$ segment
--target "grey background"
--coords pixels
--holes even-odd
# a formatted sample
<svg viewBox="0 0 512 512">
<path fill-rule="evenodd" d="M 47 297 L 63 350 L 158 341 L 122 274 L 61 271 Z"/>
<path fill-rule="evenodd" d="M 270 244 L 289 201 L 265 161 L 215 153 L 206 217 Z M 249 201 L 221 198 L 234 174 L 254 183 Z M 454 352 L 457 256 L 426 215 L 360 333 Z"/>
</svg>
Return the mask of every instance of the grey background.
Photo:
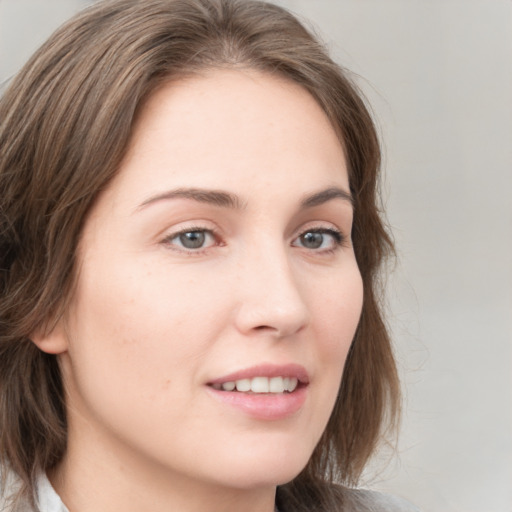
<svg viewBox="0 0 512 512">
<path fill-rule="evenodd" d="M 400 259 L 388 284 L 390 319 L 406 394 L 402 429 L 398 454 L 381 453 L 364 478 L 367 485 L 399 494 L 429 512 L 510 512 L 512 508 L 512 292 L 512 2 L 508 0 L 280 0 L 281 4 L 310 20 L 327 43 L 338 61 L 361 76 L 360 83 L 374 108 L 385 143 L 384 196 Z M 87 4 L 85 0 L 0 0 L 0 83 L 9 78 L 59 23 Z"/>
</svg>

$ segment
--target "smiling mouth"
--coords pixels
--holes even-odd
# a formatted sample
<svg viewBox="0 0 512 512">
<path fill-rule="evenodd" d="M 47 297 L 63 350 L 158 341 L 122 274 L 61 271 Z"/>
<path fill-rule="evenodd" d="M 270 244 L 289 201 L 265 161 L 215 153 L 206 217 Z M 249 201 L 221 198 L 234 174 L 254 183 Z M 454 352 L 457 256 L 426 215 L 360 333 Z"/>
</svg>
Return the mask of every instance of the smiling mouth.
<svg viewBox="0 0 512 512">
<path fill-rule="evenodd" d="M 257 377 L 240 379 L 236 380 L 210 384 L 212 388 L 220 391 L 237 392 L 260 394 L 275 394 L 292 393 L 300 385 L 299 380 L 295 377 L 283 377 L 279 376 L 273 377 L 267 377 L 259 376 Z"/>
</svg>

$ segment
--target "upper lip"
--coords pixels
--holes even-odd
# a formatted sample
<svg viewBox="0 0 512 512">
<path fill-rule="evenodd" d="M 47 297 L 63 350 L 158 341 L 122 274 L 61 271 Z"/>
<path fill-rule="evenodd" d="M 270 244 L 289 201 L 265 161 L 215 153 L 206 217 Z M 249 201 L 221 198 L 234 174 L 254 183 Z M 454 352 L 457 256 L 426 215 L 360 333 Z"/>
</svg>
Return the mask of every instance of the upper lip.
<svg viewBox="0 0 512 512">
<path fill-rule="evenodd" d="M 233 372 L 212 380 L 207 383 L 210 384 L 221 384 L 227 382 L 231 382 L 243 379 L 251 379 L 257 377 L 266 377 L 270 378 L 275 377 L 286 377 L 297 378 L 301 384 L 305 384 L 309 383 L 309 377 L 305 368 L 298 364 L 287 364 L 283 365 L 269 364 L 260 364 Z"/>
</svg>

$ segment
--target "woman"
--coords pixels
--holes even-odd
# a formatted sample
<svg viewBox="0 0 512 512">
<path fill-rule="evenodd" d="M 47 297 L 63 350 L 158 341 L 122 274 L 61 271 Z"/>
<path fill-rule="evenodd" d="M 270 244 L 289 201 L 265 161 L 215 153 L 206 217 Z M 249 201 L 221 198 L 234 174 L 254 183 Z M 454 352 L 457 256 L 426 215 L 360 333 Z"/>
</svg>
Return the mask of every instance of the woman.
<svg viewBox="0 0 512 512">
<path fill-rule="evenodd" d="M 117 0 L 97 3 L 56 32 L 15 78 L 0 102 L 1 288 L 1 453 L 7 510 L 78 511 L 96 510 L 196 510 L 303 511 L 406 510 L 400 501 L 353 489 L 384 428 L 394 423 L 399 402 L 396 369 L 378 301 L 377 271 L 392 246 L 377 211 L 379 148 L 373 122 L 356 88 L 316 41 L 287 11 L 265 3 L 231 0 Z"/>
</svg>

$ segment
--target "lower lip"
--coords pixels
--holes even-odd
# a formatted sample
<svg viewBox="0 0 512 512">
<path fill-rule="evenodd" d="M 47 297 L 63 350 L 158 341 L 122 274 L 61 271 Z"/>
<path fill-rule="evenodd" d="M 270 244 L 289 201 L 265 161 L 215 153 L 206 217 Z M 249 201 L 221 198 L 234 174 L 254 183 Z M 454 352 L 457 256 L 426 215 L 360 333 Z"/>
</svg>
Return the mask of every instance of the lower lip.
<svg viewBox="0 0 512 512">
<path fill-rule="evenodd" d="M 255 393 L 232 392 L 217 390 L 211 387 L 207 388 L 214 398 L 234 408 L 239 410 L 253 418 L 261 420 L 274 421 L 288 418 L 300 410 L 305 402 L 307 394 L 307 386 L 303 386 L 290 393 L 261 394 Z"/>
</svg>

